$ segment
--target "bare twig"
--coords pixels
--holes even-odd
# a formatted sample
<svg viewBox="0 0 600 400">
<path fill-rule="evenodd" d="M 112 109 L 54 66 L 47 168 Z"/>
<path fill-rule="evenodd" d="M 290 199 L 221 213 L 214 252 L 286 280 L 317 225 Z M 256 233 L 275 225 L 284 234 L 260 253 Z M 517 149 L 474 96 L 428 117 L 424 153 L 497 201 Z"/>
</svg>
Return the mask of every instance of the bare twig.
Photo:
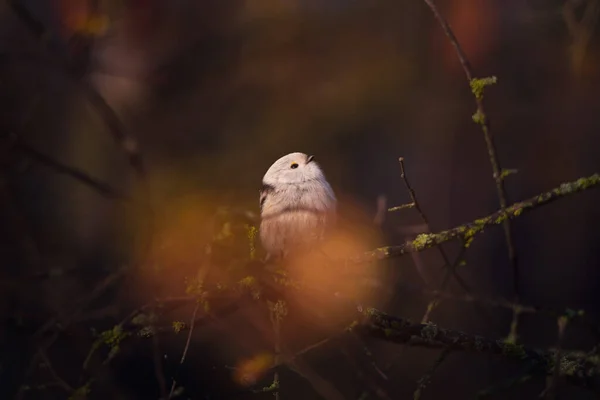
<svg viewBox="0 0 600 400">
<path fill-rule="evenodd" d="M 281 327 L 281 321 L 283 310 L 282 311 L 283 304 L 278 303 L 274 304 L 269 303 L 269 312 L 271 323 L 273 328 L 274 340 L 274 364 L 277 365 L 280 363 L 281 347 L 281 333 L 280 335 Z M 274 391 L 274 396 L 276 400 L 280 400 L 279 385 L 280 385 L 279 378 L 279 373 L 276 368 L 275 370 L 271 386 Z"/>
<path fill-rule="evenodd" d="M 155 376 L 159 385 L 161 395 L 161 399 L 166 399 L 168 396 L 166 386 L 166 382 L 163 369 L 160 348 L 159 336 L 155 333 L 152 337 L 153 351 L 153 356 L 154 370 Z"/>
<path fill-rule="evenodd" d="M 179 366 L 183 365 L 190 345 L 191 339 L 194 329 L 196 319 L 196 315 L 198 311 L 200 306 L 200 302 L 197 302 L 192 315 L 190 323 L 190 328 L 187 337 L 185 346 L 179 364 Z M 168 399 L 171 399 L 174 393 L 177 381 L 174 378 L 172 384 L 168 397 Z"/>
<path fill-rule="evenodd" d="M 274 368 L 280 365 L 283 365 L 289 362 L 293 362 L 298 358 L 332 341 L 334 337 L 328 337 L 324 339 L 307 346 L 299 351 L 293 354 L 286 349 L 280 356 L 279 362 L 277 363 L 274 362 L 271 368 Z"/>
<path fill-rule="evenodd" d="M 406 172 L 404 162 L 404 157 L 400 157 L 399 160 L 401 176 L 411 200 L 414 207 L 416 209 L 424 223 L 429 226 L 429 223 L 428 219 L 422 210 L 416 198 L 416 193 L 410 184 Z"/>
<path fill-rule="evenodd" d="M 394 212 L 399 211 L 410 208 L 414 208 L 415 204 L 413 203 L 406 203 L 401 205 L 392 207 L 387 210 L 389 212 Z"/>
<path fill-rule="evenodd" d="M 439 304 L 439 297 L 435 296 L 434 297 L 433 301 L 428 304 L 427 310 L 425 314 L 422 319 L 423 324 L 428 321 L 431 313 Z M 467 247 L 465 245 L 464 240 L 461 240 L 462 244 L 460 251 L 453 264 L 451 265 L 454 271 L 463 260 L 464 262 L 464 255 L 466 251 Z M 441 291 L 445 289 L 449 282 L 451 274 L 451 270 L 446 270 L 443 280 L 439 287 L 438 291 Z"/>
<path fill-rule="evenodd" d="M 477 399 L 484 399 L 490 397 L 496 398 L 501 397 L 503 393 L 518 386 L 530 381 L 533 377 L 532 373 L 536 370 L 537 366 L 535 363 L 531 363 L 524 371 L 516 375 L 504 380 L 499 383 L 481 390 L 477 394 Z M 508 397 L 505 394 L 504 397 Z"/>
<path fill-rule="evenodd" d="M 369 387 L 369 390 L 364 392 L 368 395 L 369 391 L 371 392 L 377 397 L 383 400 L 391 400 L 391 398 L 387 392 L 371 377 L 365 372 L 362 370 L 364 369 L 361 363 L 356 360 L 349 351 L 342 347 L 341 352 L 345 357 L 347 361 L 353 368 L 358 378 L 363 381 L 365 385 Z"/>
<path fill-rule="evenodd" d="M 287 367 L 308 381 L 316 392 L 325 400 L 342 400 L 345 398 L 339 390 L 330 382 L 323 378 L 308 365 L 300 356 L 294 359 L 286 362 Z"/>
<path fill-rule="evenodd" d="M 50 373 L 53 378 L 58 385 L 59 386 L 69 393 L 72 393 L 74 390 L 65 380 L 60 377 L 54 369 L 48 357 L 43 349 L 38 349 L 38 353 L 44 365 Z"/>
<path fill-rule="evenodd" d="M 433 0 L 423 0 L 429 7 L 438 21 L 444 32 L 449 39 L 451 44 L 454 48 L 467 78 L 469 82 L 473 79 L 472 69 L 470 64 L 463 50 L 448 23 L 439 11 Z"/>
<path fill-rule="evenodd" d="M 78 85 L 87 96 L 89 100 L 95 107 L 101 115 L 107 124 L 114 139 L 126 155 L 131 166 L 145 185 L 146 174 L 146 170 L 139 147 L 137 140 L 126 130 L 121 121 L 115 112 L 101 95 L 89 84 L 85 82 L 77 81 Z M 145 191 L 148 188 L 144 187 Z"/>
<path fill-rule="evenodd" d="M 445 347 L 440 353 L 438 357 L 434 363 L 428 371 L 419 379 L 417 387 L 413 395 L 413 400 L 419 400 L 421 397 L 423 391 L 427 386 L 430 382 L 431 378 L 437 369 L 445 360 L 451 351 L 451 347 Z"/>
<path fill-rule="evenodd" d="M 409 194 L 411 201 L 423 222 L 427 228 L 427 233 L 431 232 L 430 222 L 422 209 L 417 199 L 415 190 L 411 186 L 407 176 L 403 157 L 399 157 L 399 161 L 401 173 L 401 177 Z M 468 286 L 456 272 L 453 265 L 450 261 L 442 245 L 436 247 L 437 248 L 444 261 L 446 268 L 449 268 L 449 273 L 452 273 L 455 278 L 465 292 L 469 293 L 470 289 Z"/>
<path fill-rule="evenodd" d="M 105 197 L 117 199 L 126 199 L 126 197 L 113 188 L 108 184 L 99 180 L 80 170 L 74 167 L 64 164 L 41 152 L 23 141 L 20 137 L 13 135 L 13 139 L 12 148 L 34 161 L 39 163 L 51 169 L 56 172 L 70 177 L 91 188 Z"/>
<path fill-rule="evenodd" d="M 427 227 L 427 233 L 431 232 L 430 224 L 428 219 L 421 207 L 417 199 L 415 190 L 411 186 L 406 173 L 404 162 L 404 158 L 400 156 L 399 161 L 401 173 L 401 177 L 409 194 L 411 201 L 423 222 Z M 467 294 L 471 292 L 470 288 L 462 278 L 458 274 L 456 271 L 456 267 L 455 263 L 452 263 L 442 245 L 440 244 L 437 248 L 444 262 L 444 265 L 447 269 L 445 278 L 439 290 L 443 290 L 447 284 L 449 275 L 452 274 L 461 287 Z M 424 322 L 428 319 L 429 315 L 438 303 L 437 299 L 434 298 L 430 303 L 423 318 Z"/>
<path fill-rule="evenodd" d="M 475 81 L 471 66 L 455 35 L 446 20 L 439 11 L 433 0 L 424 0 L 431 10 L 438 21 L 455 50 L 456 54 L 459 59 L 467 79 L 475 96 L 477 121 L 483 132 L 492 169 L 493 175 L 496 185 L 497 194 L 502 212 L 507 208 L 507 197 L 504 185 L 504 178 L 498 157 L 496 148 L 490 128 L 490 122 L 484 108 L 482 90 L 478 92 L 474 87 Z M 506 217 L 502 222 L 508 253 L 509 262 L 513 270 L 513 283 L 516 301 L 518 301 L 520 295 L 519 282 L 519 275 L 516 251 L 511 231 L 510 220 Z"/>
<path fill-rule="evenodd" d="M 57 329 L 57 331 L 62 331 L 70 324 L 72 320 L 78 317 L 81 312 L 93 301 L 125 274 L 128 270 L 127 266 L 124 266 L 114 273 L 110 274 L 93 289 L 89 295 L 79 301 L 73 311 L 68 315 L 54 318 L 44 324 L 38 331 L 34 333 L 34 338 L 40 338 L 47 332 L 53 329 Z M 60 328 L 56 328 L 58 324 L 60 324 Z"/>
<path fill-rule="evenodd" d="M 554 400 L 558 398 L 558 389 L 559 381 L 561 373 L 560 363 L 562 355 L 562 347 L 564 335 L 569 320 L 567 316 L 562 316 L 557 319 L 557 327 L 558 331 L 557 348 L 555 353 L 554 366 L 553 374 L 551 378 L 548 378 L 546 390 L 546 398 L 550 400 Z"/>
</svg>

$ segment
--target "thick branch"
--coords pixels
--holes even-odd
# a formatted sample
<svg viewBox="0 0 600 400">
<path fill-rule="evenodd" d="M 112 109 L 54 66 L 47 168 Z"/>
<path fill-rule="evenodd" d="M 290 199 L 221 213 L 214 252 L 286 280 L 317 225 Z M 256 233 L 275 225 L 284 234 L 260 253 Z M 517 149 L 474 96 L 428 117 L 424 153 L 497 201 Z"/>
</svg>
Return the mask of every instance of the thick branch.
<svg viewBox="0 0 600 400">
<path fill-rule="evenodd" d="M 360 262 L 398 257 L 413 252 L 420 252 L 456 238 L 465 238 L 467 246 L 473 240 L 474 236 L 483 232 L 485 228 L 489 226 L 502 224 L 508 219 L 512 219 L 527 211 L 552 202 L 560 198 L 577 193 L 596 186 L 600 185 L 600 174 L 596 174 L 565 183 L 551 190 L 520 202 L 515 203 L 503 210 L 499 210 L 485 217 L 476 220 L 441 232 L 429 234 L 420 234 L 413 241 L 408 241 L 401 245 L 381 247 L 366 253 L 354 261 Z"/>
<path fill-rule="evenodd" d="M 363 314 L 362 320 L 350 328 L 356 333 L 400 344 L 434 348 L 443 347 L 458 351 L 477 352 L 498 355 L 522 363 L 527 363 L 534 366 L 534 373 L 541 375 L 552 375 L 554 368 L 556 352 L 552 350 L 545 351 L 532 349 L 502 340 L 494 340 L 475 335 L 471 335 L 460 331 L 441 328 L 433 324 L 414 324 L 405 319 L 391 316 L 374 309 L 368 309 Z M 599 361 L 597 357 L 589 356 L 579 352 L 563 352 L 560 358 L 560 374 L 568 378 L 570 382 L 579 385 L 586 386 L 591 383 L 591 379 L 597 379 L 600 375 Z"/>
</svg>

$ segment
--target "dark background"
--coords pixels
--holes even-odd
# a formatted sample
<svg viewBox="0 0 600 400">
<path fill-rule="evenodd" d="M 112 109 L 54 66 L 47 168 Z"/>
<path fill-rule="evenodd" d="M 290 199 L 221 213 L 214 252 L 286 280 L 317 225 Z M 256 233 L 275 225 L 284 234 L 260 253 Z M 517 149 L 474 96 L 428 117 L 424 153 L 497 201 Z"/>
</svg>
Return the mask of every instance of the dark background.
<svg viewBox="0 0 600 400">
<path fill-rule="evenodd" d="M 193 264 L 194 250 L 202 247 L 202 229 L 219 205 L 258 213 L 258 191 L 263 173 L 280 156 L 296 150 L 316 155 L 341 202 L 374 216 L 377 196 L 385 194 L 389 207 L 409 201 L 396 160 L 404 156 L 409 177 L 434 232 L 492 213 L 499 206 L 483 135 L 471 118 L 476 106 L 456 54 L 423 1 L 173 1 L 143 0 L 125 1 L 4 1 L 0 6 L 0 279 L 1 347 L 0 396 L 13 397 L 21 384 L 36 386 L 48 373 L 25 374 L 36 345 L 31 335 L 53 316 L 66 313 L 106 277 L 138 256 L 140 238 L 150 231 L 140 204 L 149 198 L 179 247 L 162 259 L 157 280 L 154 264 L 117 283 L 85 311 L 109 309 L 108 316 L 72 324 L 48 352 L 56 371 L 74 388 L 87 381 L 80 368 L 93 339 L 89 329 L 105 330 L 160 291 L 171 296 L 184 294 L 177 262 Z M 498 83 L 486 90 L 485 99 L 502 167 L 519 170 L 505 180 L 510 203 L 599 171 L 600 134 L 598 1 L 439 0 L 439 7 L 453 28 L 478 77 L 497 75 Z M 527 213 L 513 223 L 523 303 L 585 310 L 592 318 L 600 312 L 599 192 L 592 190 Z M 232 382 L 229 366 L 267 346 L 261 334 L 241 314 L 223 321 L 235 335 L 228 336 L 211 327 L 195 332 L 180 382 L 189 398 L 266 398 L 273 395 L 246 393 Z M 90 398 L 159 398 L 150 339 L 130 339 L 92 385 Z M 435 374 L 423 398 L 467 398 L 520 372 L 520 367 L 485 355 L 453 354 Z M 491 228 L 469 248 L 461 275 L 479 295 L 513 297 L 513 277 L 501 228 Z M 399 353 L 388 380 L 378 381 L 393 398 L 411 397 L 418 381 L 440 352 L 374 343 L 368 345 L 379 364 Z M 511 311 L 490 308 L 486 319 L 469 304 L 444 302 L 430 318 L 441 326 L 500 339 L 508 334 Z M 306 357 L 315 370 L 350 398 L 358 398 L 369 385 L 357 377 L 355 368 L 330 344 Z M 136 138 L 145 163 L 148 191 L 144 191 L 123 147 L 113 139 L 104 114 L 91 102 L 81 82 L 89 83 L 118 115 L 126 133 Z M 133 203 L 111 199 L 35 160 L 17 141 L 102 180 L 123 193 L 133 194 Z M 556 344 L 556 319 L 526 314 L 519 323 L 519 339 L 527 346 L 546 348 Z M 396 299 L 384 305 L 387 312 L 419 321 L 429 298 L 391 287 Z M 406 230 L 422 223 L 413 209 L 386 215 L 383 244 L 406 241 Z M 160 336 L 168 388 L 185 342 L 185 334 Z M 283 399 L 318 398 L 306 381 L 284 368 L 280 381 Z M 574 325 L 567 331 L 564 347 L 588 351 L 593 344 L 592 335 Z M 400 279 L 413 285 L 424 285 L 408 257 L 380 267 L 408 271 Z M 542 391 L 546 382 L 535 379 L 500 396 L 529 399 Z M 67 398 L 66 392 L 53 388 L 28 391 L 24 398 Z M 443 263 L 434 250 L 417 259 L 436 275 Z M 590 392 L 563 387 L 565 398 L 592 398 Z M 375 378 L 364 355 L 355 343 L 357 363 Z M 39 24 L 18 15 L 21 5 Z M 459 247 L 450 245 L 447 250 L 454 256 Z M 180 318 L 189 319 L 192 306 Z"/>
</svg>

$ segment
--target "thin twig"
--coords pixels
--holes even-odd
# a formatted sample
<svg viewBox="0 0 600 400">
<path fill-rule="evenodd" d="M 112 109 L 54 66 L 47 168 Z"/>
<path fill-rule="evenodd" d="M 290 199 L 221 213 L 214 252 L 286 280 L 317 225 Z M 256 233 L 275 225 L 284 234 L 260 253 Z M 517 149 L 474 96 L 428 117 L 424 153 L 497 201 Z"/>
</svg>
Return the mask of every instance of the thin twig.
<svg viewBox="0 0 600 400">
<path fill-rule="evenodd" d="M 557 325 L 558 332 L 557 347 L 554 362 L 554 369 L 552 377 L 547 379 L 547 385 L 545 394 L 547 399 L 554 400 L 558 398 L 558 391 L 559 381 L 561 373 L 560 363 L 562 355 L 562 347 L 563 343 L 564 335 L 569 320 L 566 316 L 562 316 L 557 319 Z"/>
<path fill-rule="evenodd" d="M 399 157 L 399 161 L 401 172 L 401 177 L 405 185 L 415 209 L 418 213 L 423 222 L 427 227 L 427 233 L 431 233 L 431 226 L 427 217 L 421 207 L 417 199 L 415 190 L 411 186 L 407 176 L 403 157 Z M 449 269 L 448 273 L 451 273 L 455 278 L 459 284 L 467 294 L 472 290 L 469 287 L 456 272 L 454 263 L 451 263 L 447 254 L 442 245 L 438 245 L 437 248 L 445 263 L 445 267 Z"/>
<path fill-rule="evenodd" d="M 529 381 L 533 378 L 533 374 L 538 366 L 534 362 L 524 370 L 524 371 L 501 382 L 493 385 L 481 390 L 477 394 L 477 399 L 484 399 L 489 397 L 498 398 L 506 398 L 508 397 L 505 392 Z"/>
<path fill-rule="evenodd" d="M 404 162 L 404 157 L 400 157 L 398 161 L 400 165 L 401 178 L 404 183 L 410 198 L 414 207 L 420 215 L 421 218 L 425 224 L 429 226 L 429 223 L 428 219 L 422 210 L 416 198 L 416 193 L 410 184 L 406 172 Z"/>
<path fill-rule="evenodd" d="M 507 196 L 504 184 L 504 178 L 501 167 L 493 137 L 490 128 L 490 122 L 485 111 L 483 101 L 483 96 L 474 92 L 477 109 L 478 120 L 482 130 L 486 144 L 489 158 L 496 186 L 497 194 L 501 210 L 503 213 L 507 207 Z M 451 28 L 446 20 L 439 11 L 433 0 L 424 0 L 431 10 L 438 21 L 455 50 L 456 54 L 459 59 L 469 84 L 472 87 L 474 77 L 471 66 L 461 46 Z M 502 223 L 507 247 L 509 262 L 513 271 L 513 284 L 515 295 L 515 302 L 519 301 L 520 294 L 519 281 L 519 275 L 516 251 L 511 231 L 510 219 L 506 218 Z"/>
<path fill-rule="evenodd" d="M 274 337 L 274 364 L 277 365 L 280 363 L 281 347 L 281 337 L 280 332 L 281 324 L 281 317 L 279 308 L 274 308 L 277 306 L 269 304 L 270 319 L 272 324 Z M 279 383 L 279 373 L 276 367 L 274 374 L 273 381 L 270 387 L 273 387 L 275 400 L 280 400 Z"/>
<path fill-rule="evenodd" d="M 427 310 L 421 321 L 424 323 L 430 319 L 430 315 L 433 311 L 439 304 L 440 300 L 438 296 L 434 296 L 433 300 L 428 304 Z M 452 263 L 452 268 L 455 270 L 460 263 L 464 260 L 464 255 L 466 251 L 467 247 L 465 245 L 464 240 L 461 240 L 462 244 L 460 251 L 453 264 Z M 450 281 L 451 274 L 451 270 L 446 270 L 444 277 L 437 291 L 441 291 L 445 290 Z"/>
<path fill-rule="evenodd" d="M 400 157 L 399 160 L 401 176 L 414 207 L 418 213 L 423 222 L 427 227 L 427 233 L 431 232 L 430 224 L 428 219 L 421 207 L 417 199 L 415 190 L 411 186 L 407 176 L 403 157 Z M 451 263 L 447 254 L 442 245 L 436 246 L 443 259 L 445 268 L 447 268 L 446 274 L 440 290 L 444 289 L 448 282 L 448 278 L 451 273 L 464 291 L 465 293 L 469 294 L 471 290 L 464 280 L 460 277 L 456 271 L 456 263 Z M 427 320 L 431 312 L 438 305 L 438 300 L 434 298 L 429 304 L 426 312 L 423 317 L 423 321 Z"/>
<path fill-rule="evenodd" d="M 383 400 L 391 400 L 391 398 L 387 392 L 371 377 L 367 373 L 363 371 L 362 363 L 356 361 L 347 349 L 343 348 L 340 350 L 345 357 L 349 365 L 351 365 L 354 369 L 358 378 L 367 386 L 369 387 L 370 391 L 374 394 L 379 398 Z M 368 396 L 369 390 L 365 390 Z"/>
<path fill-rule="evenodd" d="M 32 160 L 37 162 L 51 169 L 56 172 L 70 177 L 91 188 L 103 196 L 115 199 L 127 199 L 127 197 L 119 192 L 108 184 L 74 167 L 64 164 L 41 152 L 28 144 L 23 142 L 18 136 L 13 136 L 14 139 L 12 148 L 26 156 Z"/>
<path fill-rule="evenodd" d="M 289 362 L 293 362 L 300 357 L 315 349 L 319 348 L 333 340 L 333 337 L 328 337 L 324 339 L 307 346 L 299 351 L 293 354 L 286 349 L 280 356 L 279 362 L 277 363 L 274 362 L 271 369 L 276 367 L 280 365 L 283 365 Z"/>
<path fill-rule="evenodd" d="M 92 290 L 90 294 L 78 302 L 74 310 L 69 315 L 61 317 L 55 317 L 44 324 L 39 330 L 34 333 L 34 338 L 41 338 L 44 334 L 50 330 L 55 329 L 58 331 L 64 331 L 73 319 L 77 318 L 82 311 L 94 300 L 123 276 L 128 270 L 128 266 L 123 266 L 117 271 L 109 275 Z M 60 328 L 56 328 L 58 324 L 60 324 Z"/>
<path fill-rule="evenodd" d="M 326 400 L 344 400 L 345 398 L 342 394 L 336 387 L 334 384 L 323 378 L 306 363 L 302 358 L 298 357 L 291 361 L 285 361 L 288 368 L 309 382 L 312 387 L 317 393 L 322 398 Z"/>
<path fill-rule="evenodd" d="M 451 347 L 446 347 L 441 351 L 436 360 L 429 370 L 419 379 L 418 383 L 417 388 L 413 394 L 413 399 L 418 400 L 420 399 L 423 391 L 427 386 L 430 382 L 432 377 L 435 372 L 451 352 Z"/>
<path fill-rule="evenodd" d="M 194 330 L 196 315 L 198 311 L 200 306 L 200 302 L 197 302 L 194 309 L 191 319 L 190 324 L 190 328 L 187 337 L 185 346 L 179 364 L 179 366 L 183 365 L 190 345 L 192 335 Z M 176 379 L 173 379 L 172 385 L 167 399 L 171 399 L 174 393 L 176 385 Z"/>
<path fill-rule="evenodd" d="M 477 303 L 488 306 L 506 309 L 511 311 L 518 309 L 518 314 L 540 314 L 555 318 L 563 316 L 568 316 L 573 319 L 577 318 L 585 323 L 587 327 L 595 331 L 596 336 L 600 333 L 600 327 L 597 326 L 594 321 L 590 320 L 583 311 L 576 311 L 569 309 L 562 311 L 555 310 L 534 305 L 520 303 L 518 304 L 501 297 L 488 297 L 481 295 L 457 295 L 447 292 L 437 290 L 433 291 L 416 287 L 412 287 L 407 284 L 401 284 L 397 288 L 416 293 L 421 293 L 426 295 L 435 296 L 442 299 L 454 301 L 458 301 L 468 303 Z"/>
<path fill-rule="evenodd" d="M 166 399 L 168 395 L 167 396 L 166 382 L 163 369 L 162 362 L 162 358 L 160 352 L 160 346 L 159 337 L 157 333 L 152 336 L 153 352 L 153 356 L 154 370 L 155 376 L 158 382 L 161 395 L 161 399 Z"/>
<path fill-rule="evenodd" d="M 467 78 L 469 82 L 473 79 L 472 69 L 470 64 L 466 56 L 457 39 L 445 18 L 441 14 L 438 9 L 433 0 L 423 0 L 429 7 L 438 21 L 444 32 L 449 39 L 451 44 L 454 48 Z"/>
<path fill-rule="evenodd" d="M 45 352 L 43 349 L 38 349 L 38 353 L 45 366 L 50 373 L 53 378 L 59 386 L 69 393 L 71 393 L 75 390 L 68 383 L 57 374 Z"/>
<path fill-rule="evenodd" d="M 401 205 L 392 207 L 387 210 L 389 212 L 394 212 L 399 211 L 410 208 L 414 208 L 415 204 L 413 203 L 406 203 Z"/>
</svg>

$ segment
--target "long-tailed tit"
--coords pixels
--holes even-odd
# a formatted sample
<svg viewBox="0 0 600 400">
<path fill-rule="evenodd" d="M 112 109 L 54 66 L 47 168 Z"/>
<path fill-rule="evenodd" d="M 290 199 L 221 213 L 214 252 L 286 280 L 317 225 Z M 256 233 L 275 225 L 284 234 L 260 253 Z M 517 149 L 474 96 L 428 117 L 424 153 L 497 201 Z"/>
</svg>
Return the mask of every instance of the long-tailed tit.
<svg viewBox="0 0 600 400">
<path fill-rule="evenodd" d="M 335 222 L 336 206 L 337 200 L 320 167 L 312 156 L 296 152 L 284 156 L 277 160 L 267 171 L 263 178 L 260 194 L 261 221 L 260 228 L 260 236 L 263 246 L 268 253 L 268 257 L 285 257 L 292 253 L 301 249 L 307 249 L 323 238 L 326 231 Z"/>
</svg>

